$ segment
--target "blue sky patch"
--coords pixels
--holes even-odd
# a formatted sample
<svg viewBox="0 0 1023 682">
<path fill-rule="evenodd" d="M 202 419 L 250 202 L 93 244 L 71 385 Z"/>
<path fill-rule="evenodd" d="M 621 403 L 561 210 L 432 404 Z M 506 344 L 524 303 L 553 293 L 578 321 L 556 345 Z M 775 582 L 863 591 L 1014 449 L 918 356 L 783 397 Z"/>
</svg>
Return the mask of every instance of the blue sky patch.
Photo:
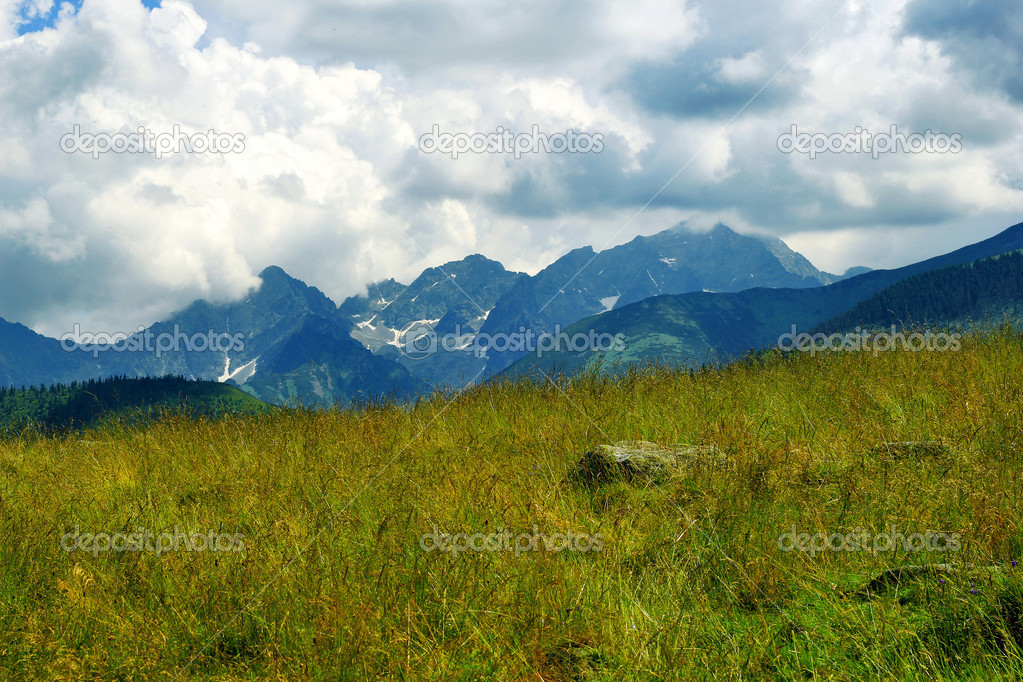
<svg viewBox="0 0 1023 682">
<path fill-rule="evenodd" d="M 19 12 L 20 20 L 18 28 L 18 36 L 52 27 L 55 25 L 61 7 L 66 4 L 73 6 L 76 14 L 81 7 L 83 0 L 68 0 L 64 2 L 54 2 L 47 14 L 43 15 L 37 14 L 34 10 L 34 3 L 26 1 L 22 2 Z M 160 7 L 160 0 L 141 0 L 143 5 L 149 9 Z"/>
</svg>

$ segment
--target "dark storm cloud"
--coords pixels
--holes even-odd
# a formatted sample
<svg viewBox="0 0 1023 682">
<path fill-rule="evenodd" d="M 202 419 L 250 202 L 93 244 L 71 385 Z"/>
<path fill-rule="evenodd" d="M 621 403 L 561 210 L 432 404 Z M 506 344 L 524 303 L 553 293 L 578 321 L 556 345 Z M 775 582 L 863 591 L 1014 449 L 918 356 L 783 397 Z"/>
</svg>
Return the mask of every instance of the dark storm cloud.
<svg viewBox="0 0 1023 682">
<path fill-rule="evenodd" d="M 704 117 L 715 118 L 732 116 L 749 104 L 748 110 L 755 112 L 780 107 L 799 96 L 799 83 L 792 72 L 782 74 L 760 92 L 774 71 L 764 77 L 743 82 L 730 82 L 723 77 L 721 70 L 721 60 L 725 58 L 738 59 L 741 55 L 720 54 L 715 51 L 695 50 L 678 56 L 669 63 L 648 63 L 636 66 L 619 84 L 648 112 L 682 118 Z"/>
<path fill-rule="evenodd" d="M 510 181 L 498 190 L 484 196 L 457 181 L 449 171 L 455 164 L 468 162 L 466 158 L 452 159 L 437 155 L 427 155 L 417 149 L 409 151 L 392 180 L 394 185 L 401 188 L 400 196 L 403 201 L 431 202 L 441 198 L 455 198 L 461 200 L 482 199 L 485 204 L 498 213 L 525 218 L 548 218 L 573 212 L 628 205 L 635 197 L 622 196 L 622 174 L 632 162 L 627 142 L 615 133 L 601 133 L 603 146 L 601 152 L 579 153 L 524 154 L 518 160 L 510 153 L 503 155 L 503 170 L 510 174 Z M 395 211 L 400 210 L 398 200 L 391 204 Z"/>
<path fill-rule="evenodd" d="M 912 0 L 906 8 L 904 30 L 906 34 L 940 42 L 943 51 L 954 60 L 955 66 L 980 84 L 999 89 L 1017 102 L 1023 102 L 1023 8 L 1017 0 Z"/>
</svg>

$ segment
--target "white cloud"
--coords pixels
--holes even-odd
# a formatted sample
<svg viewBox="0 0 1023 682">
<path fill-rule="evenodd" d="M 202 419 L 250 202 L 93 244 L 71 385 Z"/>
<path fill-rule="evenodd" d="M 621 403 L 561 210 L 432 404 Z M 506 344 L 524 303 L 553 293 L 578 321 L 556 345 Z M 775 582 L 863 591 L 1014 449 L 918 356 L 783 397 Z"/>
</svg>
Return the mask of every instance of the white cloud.
<svg viewBox="0 0 1023 682">
<path fill-rule="evenodd" d="M 21 210 L 9 210 L 0 208 L 0 238 L 7 238 L 27 244 L 41 257 L 52 262 L 61 262 L 82 256 L 84 250 L 81 238 L 73 234 L 67 225 L 56 223 L 46 200 L 41 197 L 30 198 Z"/>
<path fill-rule="evenodd" d="M 722 58 L 719 63 L 719 72 L 725 81 L 733 83 L 748 83 L 755 82 L 759 85 L 766 81 L 771 75 L 768 70 L 760 51 L 750 51 L 740 59 L 730 58 Z"/>
</svg>

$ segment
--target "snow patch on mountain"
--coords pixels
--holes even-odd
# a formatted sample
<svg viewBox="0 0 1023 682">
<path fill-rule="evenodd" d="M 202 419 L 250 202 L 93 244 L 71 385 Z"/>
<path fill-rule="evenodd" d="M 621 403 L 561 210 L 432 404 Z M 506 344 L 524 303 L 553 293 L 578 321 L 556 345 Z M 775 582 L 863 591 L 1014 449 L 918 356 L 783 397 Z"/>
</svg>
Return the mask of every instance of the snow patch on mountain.
<svg viewBox="0 0 1023 682">
<path fill-rule="evenodd" d="M 236 369 L 230 373 L 230 359 L 228 356 L 225 360 L 225 367 L 224 372 L 218 379 L 219 382 L 223 383 L 229 380 L 233 380 L 240 385 L 244 383 L 255 374 L 257 365 L 258 357 Z"/>
<path fill-rule="evenodd" d="M 620 292 L 618 295 L 610 296 L 599 299 L 600 302 L 604 309 L 600 311 L 601 313 L 611 311 L 621 296 Z"/>
</svg>

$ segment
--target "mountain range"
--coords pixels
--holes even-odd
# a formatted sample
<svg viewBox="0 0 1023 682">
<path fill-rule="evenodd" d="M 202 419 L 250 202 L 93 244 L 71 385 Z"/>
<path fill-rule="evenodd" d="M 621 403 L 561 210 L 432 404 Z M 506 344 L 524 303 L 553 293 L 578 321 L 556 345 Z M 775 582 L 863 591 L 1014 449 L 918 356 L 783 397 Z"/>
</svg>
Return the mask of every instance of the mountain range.
<svg viewBox="0 0 1023 682">
<path fill-rule="evenodd" d="M 627 340 L 625 348 L 601 353 L 586 349 L 578 352 L 564 349 L 523 358 L 504 373 L 509 376 L 556 371 L 579 371 L 599 363 L 604 367 L 634 365 L 660 361 L 697 365 L 734 359 L 750 351 L 778 346 L 779 338 L 785 333 L 818 331 L 826 324 L 831 331 L 852 330 L 858 323 L 865 326 L 890 320 L 877 312 L 893 292 L 926 291 L 928 296 L 949 298 L 949 287 L 924 274 L 964 265 L 1023 249 L 1023 222 L 985 240 L 937 257 L 892 270 L 874 270 L 825 286 L 801 289 L 783 288 L 775 289 L 755 288 L 737 292 L 704 292 L 652 297 L 607 313 L 580 320 L 564 330 L 568 336 L 581 333 L 620 334 Z M 931 315 L 930 321 L 944 323 L 995 308 L 967 305 L 968 300 L 999 301 L 1006 310 L 1013 301 L 1023 303 L 1011 290 L 1002 290 L 1008 276 L 983 279 L 958 277 L 957 286 L 971 288 L 973 294 L 962 298 L 960 307 L 943 311 L 940 320 Z M 1020 267 L 1021 260 L 1007 258 L 996 268 L 1011 270 Z M 925 320 L 926 315 L 906 310 L 903 319 Z"/>
<path fill-rule="evenodd" d="M 21 325 L 0 319 L 0 386 L 44 385 L 108 377 L 174 375 L 233 384 L 262 401 L 280 404 L 294 401 L 322 406 L 383 398 L 407 400 L 445 386 L 458 387 L 495 377 L 558 368 L 579 369 L 600 361 L 630 364 L 658 360 L 696 364 L 735 357 L 751 349 L 769 347 L 794 325 L 807 332 L 832 319 L 846 325 L 858 315 L 878 320 L 876 296 L 915 276 L 1023 249 L 1023 223 L 991 238 L 942 256 L 893 270 L 854 268 L 839 276 L 821 271 L 778 239 L 738 234 L 722 224 L 702 233 L 682 225 L 599 252 L 590 247 L 575 249 L 533 275 L 509 271 L 502 264 L 477 254 L 428 269 L 408 285 L 389 279 L 369 285 L 366 294 L 349 297 L 337 305 L 324 294 L 273 265 L 260 272 L 261 284 L 241 300 L 220 305 L 199 300 L 122 343 L 136 351 L 84 347 L 72 350 Z M 552 333 L 621 335 L 625 346 L 603 353 L 562 348 L 538 355 L 507 340 Z M 960 287 L 996 287 L 1007 278 L 980 265 L 983 277 L 954 278 Z M 176 347 L 154 353 L 151 339 L 178 339 Z M 201 350 L 181 340 L 207 335 Z M 998 268 L 1017 268 L 1019 259 L 1006 257 Z M 890 300 L 907 302 L 908 284 Z"/>
<path fill-rule="evenodd" d="M 657 295 L 701 291 L 738 291 L 752 286 L 801 288 L 830 284 L 846 277 L 818 271 L 809 261 L 776 238 L 743 236 L 720 224 L 707 232 L 694 231 L 681 224 L 649 237 L 639 236 L 627 243 L 597 253 L 591 246 L 575 249 L 534 275 L 507 272 L 501 264 L 476 255 L 426 271 L 407 288 L 391 279 L 372 286 L 366 296 L 348 298 L 339 308 L 358 327 L 354 335 L 376 353 L 393 358 L 431 386 L 456 385 L 498 374 L 526 352 L 486 348 L 482 355 L 468 348 L 469 339 L 480 333 L 486 339 L 503 339 L 529 330 L 535 335 L 552 332 L 575 321 Z M 428 362 L 410 346 L 432 331 L 435 336 L 421 344 L 437 346 Z M 444 349 L 439 337 L 458 332 L 456 348 Z"/>
</svg>

